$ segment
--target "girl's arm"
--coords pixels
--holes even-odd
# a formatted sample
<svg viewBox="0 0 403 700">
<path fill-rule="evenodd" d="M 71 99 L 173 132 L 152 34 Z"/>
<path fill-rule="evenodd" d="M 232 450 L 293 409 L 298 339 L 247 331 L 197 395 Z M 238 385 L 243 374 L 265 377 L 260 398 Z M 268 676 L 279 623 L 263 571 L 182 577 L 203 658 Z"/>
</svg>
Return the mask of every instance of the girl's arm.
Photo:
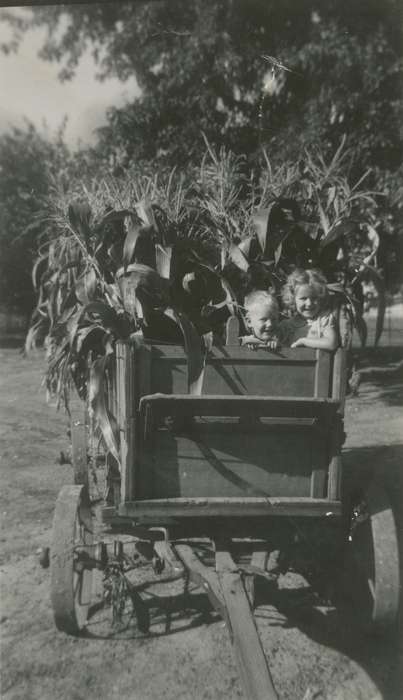
<svg viewBox="0 0 403 700">
<path fill-rule="evenodd" d="M 304 347 L 312 348 L 316 349 L 335 350 L 338 346 L 338 338 L 337 333 L 335 327 L 330 326 L 324 329 L 323 334 L 321 338 L 313 338 L 305 337 L 297 339 L 293 344 L 292 342 L 291 348 Z"/>
</svg>

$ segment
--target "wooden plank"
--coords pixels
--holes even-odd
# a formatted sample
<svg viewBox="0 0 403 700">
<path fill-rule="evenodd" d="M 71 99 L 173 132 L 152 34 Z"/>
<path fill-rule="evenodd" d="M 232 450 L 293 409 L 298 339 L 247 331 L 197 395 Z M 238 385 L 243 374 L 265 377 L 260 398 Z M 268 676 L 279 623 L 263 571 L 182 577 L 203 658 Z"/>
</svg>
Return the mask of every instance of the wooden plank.
<svg viewBox="0 0 403 700">
<path fill-rule="evenodd" d="M 312 440 L 312 428 L 284 425 L 253 425 L 250 431 L 236 420 L 229 423 L 217 420 L 213 421 L 196 421 L 190 430 L 178 435 L 166 429 L 155 431 L 148 443 L 147 460 L 143 451 L 140 465 L 138 499 L 172 498 L 183 497 L 188 498 L 217 496 L 226 497 L 269 496 L 309 497 L 312 466 L 327 468 L 328 451 L 324 448 L 318 453 L 319 443 Z"/>
<path fill-rule="evenodd" d="M 344 440 L 343 431 L 343 420 L 347 381 L 347 350 L 340 348 L 336 352 L 334 359 L 332 383 L 332 397 L 340 401 L 339 411 L 340 419 L 333 428 L 331 439 L 331 458 L 329 467 L 328 494 L 328 498 L 340 498 L 341 491 L 342 469 L 342 459 L 341 454 L 342 444 Z"/>
<path fill-rule="evenodd" d="M 328 397 L 330 390 L 330 370 L 332 359 L 332 355 L 329 351 L 321 350 L 317 350 L 316 353 L 317 361 L 315 370 L 315 374 L 314 397 Z"/>
<path fill-rule="evenodd" d="M 70 404 L 71 422 L 70 420 L 72 451 L 72 463 L 74 475 L 74 483 L 78 485 L 82 484 L 88 487 L 87 433 L 86 421 L 87 415 L 86 406 L 85 402 L 80 399 L 76 392 L 72 397 Z"/>
<path fill-rule="evenodd" d="M 310 498 L 323 498 L 325 495 L 325 490 L 327 470 L 323 469 L 313 469 L 311 479 Z"/>
<path fill-rule="evenodd" d="M 183 565 L 176 553 L 174 548 L 170 543 L 164 540 L 154 542 L 154 548 L 160 558 L 167 562 L 172 569 L 175 573 L 184 572 L 185 570 Z"/>
<path fill-rule="evenodd" d="M 126 364 L 125 379 L 126 395 L 127 417 L 127 440 L 128 444 L 127 461 L 127 469 L 128 473 L 127 486 L 127 492 L 121 497 L 127 500 L 135 498 L 138 485 L 136 481 L 137 475 L 137 453 L 139 440 L 138 435 L 136 403 L 136 376 L 137 372 L 136 361 L 136 356 L 133 349 L 129 348 Z"/>
<path fill-rule="evenodd" d="M 312 472 L 310 490 L 310 498 L 323 498 L 325 495 L 325 490 L 327 470 L 323 469 L 313 469 Z"/>
<path fill-rule="evenodd" d="M 169 395 L 156 393 L 147 396 L 143 396 L 140 402 L 140 409 L 145 409 L 146 404 L 153 405 L 154 415 L 163 416 L 169 415 L 202 416 L 239 416 L 244 414 L 261 416 L 298 417 L 306 418 L 319 416 L 324 413 L 330 411 L 336 412 L 340 402 L 335 399 L 321 398 L 254 396 L 225 396 L 219 395 L 197 396 L 174 394 Z"/>
<path fill-rule="evenodd" d="M 162 520 L 168 517 L 217 517 L 226 516 L 230 517 L 273 516 L 333 517 L 341 516 L 341 504 L 339 500 L 280 497 L 276 498 L 254 497 L 232 498 L 211 498 L 180 498 L 144 500 L 121 503 L 119 510 L 119 516 L 136 518 L 142 516 Z"/>
<path fill-rule="evenodd" d="M 140 397 L 150 393 L 151 389 L 151 347 L 145 343 L 136 348 L 135 353 L 135 360 L 137 369 L 136 378 L 136 399 L 140 399 Z"/>
<path fill-rule="evenodd" d="M 203 588 L 204 591 L 208 596 L 215 609 L 226 619 L 225 604 L 224 598 L 221 589 L 216 572 L 202 563 L 189 545 L 181 544 L 175 544 L 173 547 L 180 560 L 186 568 L 192 581 Z"/>
<path fill-rule="evenodd" d="M 341 488 L 342 466 L 342 460 L 341 455 L 336 455 L 332 457 L 329 468 L 328 491 L 328 499 L 336 499 L 340 498 Z"/>
<path fill-rule="evenodd" d="M 345 349 L 339 347 L 334 356 L 332 383 L 332 398 L 338 399 L 340 402 L 340 407 L 339 411 L 343 416 L 344 410 L 346 391 L 347 383 L 347 353 Z"/>
<path fill-rule="evenodd" d="M 229 553 L 221 550 L 216 552 L 216 572 L 204 565 L 195 554 L 189 545 L 178 544 L 173 547 L 187 570 L 191 580 L 199 585 L 207 594 L 214 607 L 221 615 L 225 621 L 229 632 L 245 693 L 245 697 L 249 700 L 274 700 L 278 697 L 275 691 L 268 666 L 245 590 L 239 573 Z"/>
<path fill-rule="evenodd" d="M 150 411 L 145 411 L 147 420 L 140 418 L 138 408 L 142 397 L 152 391 L 151 381 L 152 375 L 152 349 L 150 345 L 143 343 L 136 347 L 134 356 L 135 362 L 134 370 L 136 374 L 134 383 L 135 389 L 135 393 L 133 405 L 136 409 L 136 455 L 134 463 L 132 467 L 134 474 L 133 478 L 136 489 L 149 491 L 152 487 L 153 473 L 151 468 L 152 457 L 151 444 L 148 440 L 148 430 L 151 436 L 152 416 Z"/>
<path fill-rule="evenodd" d="M 125 501 L 128 494 L 129 480 L 130 480 L 127 455 L 128 455 L 127 429 L 126 422 L 126 392 L 124 383 L 125 373 L 125 364 L 127 352 L 127 345 L 118 342 L 116 346 L 116 385 L 117 407 L 117 422 L 119 427 L 120 445 L 121 475 L 121 497 Z"/>
<path fill-rule="evenodd" d="M 241 578 L 231 557 L 228 552 L 216 551 L 216 568 L 225 604 L 228 626 L 235 656 L 245 695 L 248 700 L 277 700 L 278 696 L 275 690 L 266 658 L 260 639 L 251 607 Z"/>
<path fill-rule="evenodd" d="M 328 498 L 340 498 L 341 490 L 342 468 L 342 458 L 341 453 L 344 440 L 344 428 L 342 416 L 339 414 L 334 424 L 330 437 L 330 462 L 329 469 L 328 492 Z"/>
<path fill-rule="evenodd" d="M 281 396 L 293 395 L 304 396 L 314 396 L 315 368 L 317 364 L 316 351 L 309 349 L 285 349 L 278 352 L 259 350 L 252 352 L 248 349 L 237 346 L 222 346 L 213 348 L 209 354 L 205 372 L 203 394 L 240 395 L 251 394 Z M 186 357 L 182 348 L 175 346 L 150 345 L 152 360 L 152 391 L 160 391 L 167 394 L 174 393 L 187 394 L 187 384 Z"/>
<path fill-rule="evenodd" d="M 326 495 L 326 481 L 328 469 L 328 448 L 327 443 L 329 439 L 330 429 L 330 421 L 326 425 L 323 420 L 321 423 L 317 423 L 311 433 L 311 457 L 312 461 L 311 465 L 312 469 L 310 489 L 310 498 L 324 498 Z"/>
<path fill-rule="evenodd" d="M 226 323 L 226 331 L 225 342 L 226 346 L 233 345 L 238 347 L 240 343 L 239 339 L 240 333 L 240 324 L 238 318 L 235 316 L 230 316 Z"/>
<path fill-rule="evenodd" d="M 254 550 L 251 557 L 250 566 L 257 569 L 261 569 L 265 573 L 269 554 L 267 550 L 267 545 L 262 545 L 262 549 Z M 256 586 L 256 582 L 257 576 L 250 574 L 244 578 L 244 585 L 251 607 L 253 608 L 255 604 Z"/>
<path fill-rule="evenodd" d="M 136 456 L 135 452 L 136 444 L 135 398 L 134 393 L 135 371 L 135 356 L 130 346 L 123 343 L 118 343 L 116 353 L 116 381 L 118 420 L 120 435 L 121 479 L 121 499 L 125 501 L 135 498 L 135 480 L 134 467 Z"/>
<path fill-rule="evenodd" d="M 265 349 L 253 351 L 235 344 L 234 346 L 214 346 L 209 355 L 209 360 L 239 359 L 247 362 L 252 360 L 258 362 L 267 363 L 268 361 L 278 364 L 298 365 L 299 364 L 316 364 L 316 351 L 311 349 L 305 348 L 292 349 L 288 348 L 283 348 L 279 351 L 273 352 Z M 154 360 L 157 356 L 160 360 L 182 359 L 186 362 L 186 355 L 182 346 L 176 345 L 145 344 L 151 350 Z"/>
<path fill-rule="evenodd" d="M 281 396 L 293 395 L 304 396 L 314 396 L 315 363 L 311 362 L 295 364 L 291 363 L 270 363 L 267 359 L 255 360 L 255 353 L 249 351 L 249 356 L 241 361 L 234 359 L 230 355 L 219 359 L 209 358 L 205 371 L 203 390 L 203 394 L 240 395 L 248 394 Z M 152 366 L 152 391 L 160 391 L 164 393 L 187 394 L 187 371 L 185 359 L 168 359 L 161 357 L 153 357 Z M 233 347 L 229 348 L 232 355 Z"/>
<path fill-rule="evenodd" d="M 261 569 L 266 572 L 267 561 L 268 561 L 269 554 L 267 550 L 267 546 L 262 545 L 262 549 L 257 550 L 255 549 L 252 554 L 251 561 L 251 566 Z"/>
</svg>

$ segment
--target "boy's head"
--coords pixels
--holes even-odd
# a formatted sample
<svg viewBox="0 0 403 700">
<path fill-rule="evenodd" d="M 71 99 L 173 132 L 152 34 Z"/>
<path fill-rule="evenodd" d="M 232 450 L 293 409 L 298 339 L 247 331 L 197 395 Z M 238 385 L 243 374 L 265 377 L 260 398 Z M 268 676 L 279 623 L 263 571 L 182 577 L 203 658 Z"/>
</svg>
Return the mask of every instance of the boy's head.
<svg viewBox="0 0 403 700">
<path fill-rule="evenodd" d="M 263 290 L 258 290 L 250 293 L 245 297 L 244 303 L 244 307 L 246 311 L 246 322 L 249 329 L 259 340 L 267 341 L 271 338 L 279 320 L 279 307 L 275 298 L 270 294 Z"/>
</svg>

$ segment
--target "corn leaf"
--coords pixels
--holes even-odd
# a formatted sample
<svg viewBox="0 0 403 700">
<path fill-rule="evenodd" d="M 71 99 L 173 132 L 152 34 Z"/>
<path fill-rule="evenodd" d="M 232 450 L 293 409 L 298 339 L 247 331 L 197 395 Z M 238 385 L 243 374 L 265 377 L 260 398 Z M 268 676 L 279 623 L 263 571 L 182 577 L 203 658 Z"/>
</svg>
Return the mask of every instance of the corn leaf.
<svg viewBox="0 0 403 700">
<path fill-rule="evenodd" d="M 201 395 L 202 391 L 206 358 L 206 351 L 202 347 L 202 340 L 195 327 L 185 314 L 176 310 L 171 307 L 164 310 L 164 314 L 179 326 L 183 335 L 185 352 L 187 356 L 188 380 L 188 392 L 193 395 Z"/>
<path fill-rule="evenodd" d="M 368 333 L 367 325 L 364 319 L 361 315 L 357 315 L 355 318 L 355 326 L 359 336 L 362 348 L 363 347 L 367 346 L 366 345 Z"/>
<path fill-rule="evenodd" d="M 240 270 L 247 271 L 249 268 L 249 262 L 242 251 L 239 246 L 235 244 L 231 244 L 229 248 L 229 258 Z"/>
<path fill-rule="evenodd" d="M 130 216 L 127 227 L 128 228 L 126 237 L 124 242 L 123 253 L 123 263 L 125 270 L 134 258 L 137 242 L 139 238 L 141 231 L 142 227 Z"/>
<path fill-rule="evenodd" d="M 330 229 L 330 225 L 329 220 L 319 200 L 318 200 L 317 204 L 320 220 L 321 226 L 324 233 L 324 234 L 325 239 Z M 322 241 L 324 240 L 322 237 Z"/>
<path fill-rule="evenodd" d="M 169 280 L 171 272 L 172 250 L 173 252 L 172 246 L 164 246 L 160 244 L 156 244 L 156 268 L 159 275 L 163 278 Z"/>
<path fill-rule="evenodd" d="M 231 315 L 234 315 L 237 304 L 237 298 L 234 291 L 229 283 L 223 275 L 217 272 L 212 266 L 198 260 L 197 263 L 200 268 L 207 270 L 218 279 L 225 295 L 225 299 L 221 302 L 217 303 L 211 303 L 211 307 L 212 306 L 217 309 L 227 306 L 229 311 Z"/>
<path fill-rule="evenodd" d="M 123 209 L 117 210 L 113 209 L 106 214 L 104 216 L 98 223 L 96 227 L 97 231 L 101 231 L 109 224 L 120 221 L 124 221 L 128 217 L 135 217 L 137 213 L 133 210 L 129 209 Z"/>
<path fill-rule="evenodd" d="M 84 272 L 76 281 L 74 290 L 77 300 L 84 306 L 88 304 L 95 299 L 97 288 L 97 277 L 94 269 L 91 267 Z"/>
<path fill-rule="evenodd" d="M 255 237 L 253 236 L 248 236 L 248 237 L 241 241 L 238 245 L 239 248 L 247 260 L 251 259 L 250 258 L 250 254 L 252 242 L 253 241 Z"/>
<path fill-rule="evenodd" d="M 322 249 L 328 245 L 332 243 L 338 239 L 349 235 L 357 229 L 357 222 L 353 219 L 342 219 L 337 222 L 330 228 L 325 236 L 320 239 L 319 244 L 319 248 Z"/>
<path fill-rule="evenodd" d="M 47 253 L 37 258 L 35 262 L 32 271 L 32 281 L 34 290 L 37 291 L 41 282 L 43 274 L 47 272 L 48 255 Z M 41 273 L 40 268 L 44 266 L 45 264 L 45 268 Z"/>
<path fill-rule="evenodd" d="M 257 238 L 263 255 L 265 254 L 267 247 L 267 240 L 269 232 L 269 224 L 270 216 L 274 207 L 276 203 L 273 201 L 268 208 L 263 208 L 258 210 L 254 212 L 252 218 L 256 232 Z"/>
<path fill-rule="evenodd" d="M 157 227 L 154 215 L 153 207 L 151 203 L 148 199 L 144 198 L 139 202 L 135 206 L 136 212 L 138 216 L 143 223 L 143 225 L 152 227 L 156 231 Z"/>
<path fill-rule="evenodd" d="M 164 279 L 151 267 L 138 263 L 133 263 L 127 267 L 127 270 L 120 268 L 116 274 L 116 278 L 124 301 L 124 304 L 128 293 L 135 294 L 142 305 L 148 308 L 166 308 L 170 303 L 169 286 L 168 281 Z"/>
<path fill-rule="evenodd" d="M 99 319 L 103 327 L 110 330 L 115 333 L 116 336 L 119 337 L 120 325 L 120 319 L 115 309 L 101 301 L 93 301 L 86 305 L 83 310 L 83 316 L 91 318 Z"/>
<path fill-rule="evenodd" d="M 277 266 L 280 260 L 282 252 L 283 245 L 283 241 L 281 241 L 277 247 L 274 252 L 274 261 L 276 266 Z"/>
<path fill-rule="evenodd" d="M 120 467 L 119 438 L 119 429 L 115 418 L 107 407 L 105 387 L 106 370 L 108 355 L 97 359 L 91 364 L 88 390 L 89 400 L 89 405 L 93 415 L 96 425 L 100 430 L 104 441 L 107 448 L 117 461 Z"/>
<path fill-rule="evenodd" d="M 72 228 L 84 241 L 88 241 L 91 234 L 90 222 L 92 213 L 88 201 L 84 199 L 77 199 L 69 204 L 68 209 L 68 217 Z"/>
</svg>

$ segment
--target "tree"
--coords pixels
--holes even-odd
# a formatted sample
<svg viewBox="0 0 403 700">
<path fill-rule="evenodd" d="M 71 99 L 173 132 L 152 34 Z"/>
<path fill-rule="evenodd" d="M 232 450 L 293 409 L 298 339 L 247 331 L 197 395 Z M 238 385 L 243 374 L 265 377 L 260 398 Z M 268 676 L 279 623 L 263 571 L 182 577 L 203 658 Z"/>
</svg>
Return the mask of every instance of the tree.
<svg viewBox="0 0 403 700">
<path fill-rule="evenodd" d="M 400 11 L 398 0 L 342 0 L 336 4 L 331 0 L 225 0 L 215 3 L 198 0 L 162 0 L 158 2 L 122 3 L 36 8 L 30 21 L 14 20 L 15 29 L 20 33 L 31 26 L 46 25 L 49 32 L 42 51 L 43 57 L 61 62 L 61 78 L 71 77 L 85 48 L 91 46 L 102 76 L 115 75 L 123 79 L 135 74 L 142 91 L 142 97 L 123 109 L 110 108 L 108 128 L 101 130 L 101 148 L 118 149 L 123 166 L 132 160 L 156 158 L 171 165 L 192 159 L 204 149 L 201 130 L 214 146 L 224 145 L 237 152 L 253 154 L 262 143 L 282 158 L 297 155 L 300 148 L 319 140 L 332 152 L 344 132 L 359 149 L 361 165 L 396 166 L 401 160 L 402 146 L 398 131 L 402 116 Z M 279 70 L 264 100 L 262 90 L 264 79 L 271 78 L 271 64 L 262 57 L 268 54 L 275 57 L 294 72 Z"/>
<path fill-rule="evenodd" d="M 32 26 L 46 26 L 48 33 L 42 51 L 43 58 L 61 63 L 61 79 L 70 78 L 83 52 L 90 46 L 99 66 L 100 77 L 115 75 L 123 79 L 135 75 L 142 91 L 141 97 L 123 108 L 110 107 L 107 127 L 99 130 L 98 154 L 114 164 L 115 172 L 123 171 L 134 163 L 161 169 L 197 161 L 204 149 L 203 132 L 214 148 L 222 146 L 247 155 L 251 166 L 258 168 L 262 145 L 274 163 L 298 158 L 302 149 L 320 143 L 323 154 L 334 152 L 344 133 L 355 157 L 350 162 L 350 177 L 354 181 L 370 167 L 373 173 L 367 183 L 377 190 L 387 180 L 390 199 L 380 199 L 385 221 L 400 184 L 398 170 L 403 154 L 403 141 L 400 125 L 403 121 L 401 8 L 398 0 L 275 0 L 222 0 L 214 3 L 203 0 L 161 0 L 157 2 L 106 3 L 35 8 L 28 19 L 9 17 L 16 30 L 14 49 L 20 36 Z M 401 196 L 394 210 L 392 226 L 396 227 L 403 207 Z M 286 68 L 276 68 L 277 62 Z"/>
<path fill-rule="evenodd" d="M 14 128 L 0 136 L 0 298 L 3 305 L 13 307 L 26 314 L 32 310 L 34 298 L 31 277 L 33 261 L 36 254 L 40 230 L 36 217 L 41 209 L 41 199 L 48 191 L 52 183 L 52 177 L 63 172 L 68 162 L 69 155 L 60 132 L 53 140 L 39 133 L 33 125 L 27 122 L 25 128 Z"/>
</svg>

